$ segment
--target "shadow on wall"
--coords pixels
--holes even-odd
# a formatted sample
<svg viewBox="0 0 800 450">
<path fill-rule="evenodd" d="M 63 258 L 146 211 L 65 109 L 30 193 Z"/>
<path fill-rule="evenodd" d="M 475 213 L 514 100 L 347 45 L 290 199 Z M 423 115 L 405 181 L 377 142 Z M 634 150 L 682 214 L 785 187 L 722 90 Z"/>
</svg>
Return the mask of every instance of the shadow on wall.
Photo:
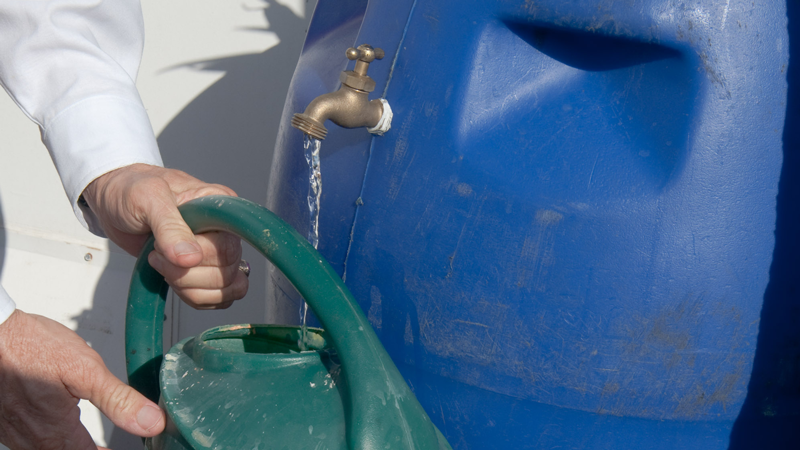
<svg viewBox="0 0 800 450">
<path fill-rule="evenodd" d="M 301 50 L 310 16 L 315 4 L 313 0 L 306 4 L 306 18 L 299 18 L 287 7 L 271 1 L 264 11 L 269 26 L 263 30 L 276 33 L 280 40 L 279 44 L 261 53 L 240 55 L 187 63 L 180 66 L 201 70 L 223 71 L 226 75 L 198 96 L 171 121 L 158 138 L 165 166 L 182 170 L 204 181 L 229 186 L 241 197 L 264 204 L 274 147 L 286 94 Z M 179 339 L 197 334 L 215 325 L 261 321 L 265 318 L 266 259 L 247 245 L 243 257 L 251 263 L 250 288 L 247 297 L 225 311 L 196 311 L 183 304 L 172 308 L 168 305 L 165 325 L 179 328 L 171 330 L 172 337 Z M 133 262 L 129 257 L 112 253 L 109 265 L 98 284 L 92 308 L 75 318 L 79 324 L 78 333 L 90 342 L 98 337 L 96 324 L 105 311 L 115 310 L 108 317 L 120 317 L 123 324 L 125 299 L 119 299 L 118 277 L 126 271 L 129 278 Z M 118 450 L 142 449 L 142 440 L 116 428 L 104 417 L 104 428 L 108 447 Z M 122 350 L 117 354 L 102 354 L 113 373 L 126 380 Z M 121 327 L 114 338 L 121 341 L 123 336 Z M 164 339 L 171 340 L 167 329 Z"/>
<path fill-rule="evenodd" d="M 792 1 L 787 1 L 789 45 L 788 89 L 783 137 L 783 163 L 777 198 L 777 220 L 775 232 L 775 247 L 770 273 L 770 280 L 765 292 L 759 326 L 759 332 L 753 368 L 745 402 L 732 430 L 729 449 L 733 450 L 762 449 L 795 449 L 800 447 L 800 294 L 798 276 L 800 272 L 800 68 L 797 63 L 800 56 L 800 5 Z"/>
</svg>

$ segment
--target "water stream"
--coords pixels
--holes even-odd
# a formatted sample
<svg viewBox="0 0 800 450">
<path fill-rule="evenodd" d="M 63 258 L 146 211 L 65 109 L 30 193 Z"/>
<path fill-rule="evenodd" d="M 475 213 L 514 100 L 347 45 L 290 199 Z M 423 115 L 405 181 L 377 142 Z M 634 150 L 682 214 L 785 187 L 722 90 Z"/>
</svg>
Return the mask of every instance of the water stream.
<svg viewBox="0 0 800 450">
<path fill-rule="evenodd" d="M 309 167 L 309 181 L 308 202 L 310 217 L 310 225 L 308 235 L 308 241 L 313 245 L 315 249 L 318 248 L 319 213 L 322 187 L 321 182 L 320 157 L 321 141 L 306 135 L 304 137 L 304 145 L 305 157 Z"/>
<path fill-rule="evenodd" d="M 317 250 L 319 241 L 319 216 L 322 184 L 321 181 L 320 158 L 321 141 L 313 138 L 308 135 L 304 135 L 304 150 L 305 158 L 309 166 L 309 187 L 307 199 L 310 217 L 310 223 L 308 235 L 308 240 Z M 304 301 L 302 315 L 302 330 L 301 339 L 299 346 L 301 350 L 306 350 L 307 320 L 308 304 Z"/>
</svg>

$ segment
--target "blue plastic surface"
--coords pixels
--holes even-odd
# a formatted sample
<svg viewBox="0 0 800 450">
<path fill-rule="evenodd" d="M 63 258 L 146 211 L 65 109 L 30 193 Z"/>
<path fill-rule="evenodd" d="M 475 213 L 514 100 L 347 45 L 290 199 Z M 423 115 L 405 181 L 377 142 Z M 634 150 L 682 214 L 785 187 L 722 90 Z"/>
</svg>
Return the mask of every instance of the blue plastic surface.
<svg viewBox="0 0 800 450">
<path fill-rule="evenodd" d="M 797 159 L 797 65 L 789 66 L 790 39 L 797 49 L 797 6 L 780 2 L 703 1 L 419 0 L 320 1 L 287 101 L 267 205 L 302 232 L 308 229 L 307 169 L 302 152 L 302 136 L 287 120 L 319 94 L 336 90 L 346 47 L 365 43 L 385 49 L 387 57 L 369 67 L 378 87 L 372 97 L 385 96 L 395 113 L 392 128 L 383 138 L 331 125 L 322 147 L 323 194 L 320 221 L 320 251 L 341 274 L 428 413 L 456 449 L 701 449 L 800 448 L 800 306 L 795 279 L 800 277 L 798 222 L 800 163 Z M 274 303 L 295 312 L 297 299 L 275 273 Z"/>
</svg>

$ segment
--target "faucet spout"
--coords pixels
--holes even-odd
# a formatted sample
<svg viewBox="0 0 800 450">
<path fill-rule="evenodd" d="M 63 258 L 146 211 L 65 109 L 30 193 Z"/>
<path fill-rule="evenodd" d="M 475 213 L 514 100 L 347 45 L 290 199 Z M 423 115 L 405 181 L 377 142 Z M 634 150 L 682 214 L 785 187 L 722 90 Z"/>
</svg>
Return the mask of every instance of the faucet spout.
<svg viewBox="0 0 800 450">
<path fill-rule="evenodd" d="M 292 125 L 314 138 L 322 140 L 326 137 L 327 133 L 324 123 L 329 120 L 342 127 L 349 128 L 367 127 L 372 132 L 381 133 L 388 130 L 388 122 L 392 116 L 386 100 L 377 99 L 370 101 L 367 95 L 375 89 L 375 81 L 366 75 L 369 63 L 376 59 L 382 59 L 384 55 L 383 49 L 374 49 L 368 45 L 361 45 L 357 49 L 351 48 L 346 52 L 348 59 L 357 59 L 355 70 L 341 72 L 340 79 L 342 84 L 338 91 L 321 95 L 313 100 L 303 113 L 296 113 L 292 119 Z M 382 125 L 380 130 L 372 131 L 380 124 Z"/>
<path fill-rule="evenodd" d="M 368 92 L 357 90 L 343 84 L 340 89 L 332 93 L 323 94 L 315 99 L 309 104 L 304 113 L 296 114 L 292 120 L 292 125 L 315 138 L 321 140 L 325 138 L 328 130 L 323 126 L 327 119 L 337 125 L 346 128 L 355 128 L 362 127 L 373 128 L 378 124 L 383 114 L 383 106 L 381 100 L 368 101 Z"/>
</svg>

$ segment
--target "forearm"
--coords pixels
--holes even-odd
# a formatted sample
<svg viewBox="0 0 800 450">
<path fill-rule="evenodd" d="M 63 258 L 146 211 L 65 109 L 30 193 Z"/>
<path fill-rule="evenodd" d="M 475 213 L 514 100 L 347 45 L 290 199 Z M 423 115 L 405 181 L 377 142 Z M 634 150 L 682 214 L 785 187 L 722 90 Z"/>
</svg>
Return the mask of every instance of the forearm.
<svg viewBox="0 0 800 450">
<path fill-rule="evenodd" d="M 14 100 L 31 119 L 39 125 L 43 141 L 50 152 L 77 217 L 86 225 L 84 213 L 77 201 L 81 192 L 95 178 L 114 169 L 135 163 L 162 165 L 152 128 L 135 86 L 135 81 L 143 45 L 144 34 L 141 10 L 138 0 L 0 0 L 0 21 L 3 25 L 0 35 L 0 81 Z"/>
</svg>

